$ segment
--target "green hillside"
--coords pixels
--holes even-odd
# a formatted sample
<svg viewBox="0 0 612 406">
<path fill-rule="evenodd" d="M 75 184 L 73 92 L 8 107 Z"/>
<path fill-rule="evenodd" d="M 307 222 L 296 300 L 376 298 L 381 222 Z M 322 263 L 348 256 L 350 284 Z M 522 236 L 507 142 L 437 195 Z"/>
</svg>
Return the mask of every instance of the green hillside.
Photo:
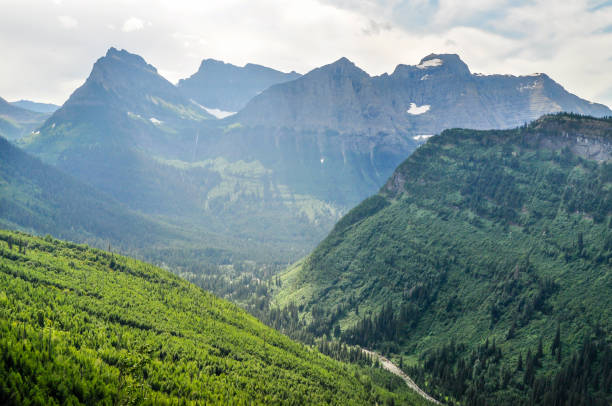
<svg viewBox="0 0 612 406">
<path fill-rule="evenodd" d="M 562 114 L 544 117 L 527 126 L 505 131 L 450 130 L 430 139 L 399 167 L 381 191 L 349 212 L 309 257 L 284 273 L 275 300 L 280 309 L 269 322 L 299 337 L 334 335 L 344 341 L 376 348 L 403 360 L 424 385 L 434 393 L 470 404 L 527 402 L 530 398 L 537 403 L 551 403 L 559 398 L 573 399 L 570 404 L 608 404 L 612 399 L 612 353 L 610 349 L 612 326 L 612 120 Z M 300 313 L 288 311 L 292 303 L 299 305 Z"/>
<path fill-rule="evenodd" d="M 128 248 L 148 246 L 174 235 L 169 229 L 129 210 L 112 198 L 46 164 L 22 151 L 0 136 L 0 227 L 30 230 L 43 235 L 48 233 L 63 238 L 103 246 L 112 245 Z"/>
<path fill-rule="evenodd" d="M 49 116 L 49 114 L 29 110 L 7 102 L 7 101 L 0 97 L 0 136 L 4 137 L 11 140 L 16 140 L 20 138 L 31 134 L 36 129 L 42 125 Z"/>
<path fill-rule="evenodd" d="M 410 404 L 424 404 L 398 379 L 373 369 L 340 363 L 300 344 L 265 326 L 236 306 L 218 298 L 167 272 L 147 264 L 106 252 L 49 238 L 35 238 L 21 233 L 0 231 L 0 404 L 8 404 L 254 404 L 371 404 L 384 402 Z"/>
</svg>

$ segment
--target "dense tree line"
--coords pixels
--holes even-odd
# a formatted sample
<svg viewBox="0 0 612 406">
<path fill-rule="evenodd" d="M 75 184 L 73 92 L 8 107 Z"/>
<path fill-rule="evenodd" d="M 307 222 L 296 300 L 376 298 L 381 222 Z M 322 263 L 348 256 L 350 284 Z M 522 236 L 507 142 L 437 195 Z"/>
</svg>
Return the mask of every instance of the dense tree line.
<svg viewBox="0 0 612 406">
<path fill-rule="evenodd" d="M 408 373 L 422 384 L 426 384 L 440 396 L 452 396 L 447 404 L 478 405 L 494 404 L 505 405 L 608 405 L 612 400 L 612 346 L 607 332 L 599 330 L 589 337 L 585 338 L 581 349 L 562 357 L 560 329 L 548 347 L 541 338 L 536 347 L 518 355 L 515 365 L 511 366 L 504 360 L 508 357 L 495 342 L 487 341 L 466 355 L 467 345 L 451 343 L 434 350 L 427 354 L 419 366 L 407 368 Z"/>
</svg>

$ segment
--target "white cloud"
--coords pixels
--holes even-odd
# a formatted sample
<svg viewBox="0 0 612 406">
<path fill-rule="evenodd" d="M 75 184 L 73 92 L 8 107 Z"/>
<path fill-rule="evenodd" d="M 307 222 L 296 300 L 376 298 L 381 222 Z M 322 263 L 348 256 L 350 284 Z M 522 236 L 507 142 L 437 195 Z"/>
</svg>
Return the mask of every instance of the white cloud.
<svg viewBox="0 0 612 406">
<path fill-rule="evenodd" d="M 130 32 L 142 30 L 145 26 L 145 22 L 144 21 L 140 19 L 135 17 L 128 18 L 130 19 L 125 20 L 123 24 L 122 29 L 124 32 Z"/>
<path fill-rule="evenodd" d="M 78 24 L 78 21 L 74 18 L 70 16 L 64 15 L 58 17 L 58 20 L 63 29 L 71 29 L 75 28 Z"/>
</svg>

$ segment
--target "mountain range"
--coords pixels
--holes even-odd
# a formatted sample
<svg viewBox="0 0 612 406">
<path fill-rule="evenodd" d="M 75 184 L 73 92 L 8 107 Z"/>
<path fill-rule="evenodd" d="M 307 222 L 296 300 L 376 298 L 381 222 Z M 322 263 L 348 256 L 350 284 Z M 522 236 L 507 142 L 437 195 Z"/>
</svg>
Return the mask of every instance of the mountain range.
<svg viewBox="0 0 612 406">
<path fill-rule="evenodd" d="M 436 134 L 445 129 L 457 127 L 479 129 L 512 128 L 538 118 L 544 114 L 565 111 L 601 117 L 612 113 L 608 107 L 587 101 L 571 94 L 545 74 L 536 74 L 525 76 L 472 74 L 466 64 L 455 54 L 432 54 L 423 58 L 417 66 L 398 65 L 392 74 L 372 77 L 345 58 L 317 69 L 292 82 L 276 85 L 252 100 L 236 117 L 237 121 L 272 127 L 286 127 L 307 130 L 334 130 L 342 133 L 375 135 L 396 133 L 415 136 Z"/>
<path fill-rule="evenodd" d="M 545 75 L 522 77 L 473 75 L 457 55 L 429 55 L 416 66 L 399 65 L 393 74 L 371 77 L 345 58 L 291 80 L 295 76 L 250 65 L 240 68 L 205 59 L 198 73 L 174 86 L 139 56 L 112 48 L 96 62 L 88 79 L 40 128 L 38 132 L 20 141 L 20 147 L 109 195 L 131 209 L 175 223 L 190 223 L 202 230 L 242 240 L 247 247 L 258 241 L 274 242 L 284 260 L 298 259 L 325 235 L 342 213 L 370 194 L 375 192 L 395 169 L 427 136 L 446 127 L 503 128 L 528 121 L 542 113 L 566 110 L 597 115 L 609 114 L 610 109 L 572 96 Z M 253 82 L 253 89 L 278 81 L 254 97 L 239 112 L 220 121 L 207 112 L 196 93 L 216 94 L 205 83 L 224 83 Z"/>
</svg>

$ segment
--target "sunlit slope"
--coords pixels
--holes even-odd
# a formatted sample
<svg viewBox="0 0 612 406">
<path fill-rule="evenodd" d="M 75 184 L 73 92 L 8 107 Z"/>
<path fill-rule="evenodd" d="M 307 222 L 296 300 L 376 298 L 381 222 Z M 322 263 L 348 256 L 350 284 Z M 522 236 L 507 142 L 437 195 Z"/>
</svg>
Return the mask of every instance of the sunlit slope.
<svg viewBox="0 0 612 406">
<path fill-rule="evenodd" d="M 160 269 L 132 259 L 58 240 L 36 238 L 20 233 L 0 231 L 0 404 L 51 404 L 80 403 L 125 404 L 129 403 L 162 404 L 217 404 L 285 403 L 290 404 L 370 404 L 390 398 L 406 402 L 406 395 L 400 398 L 373 384 L 369 377 L 360 375 L 356 368 L 334 361 L 293 341 L 262 324 L 242 310 Z"/>
</svg>

